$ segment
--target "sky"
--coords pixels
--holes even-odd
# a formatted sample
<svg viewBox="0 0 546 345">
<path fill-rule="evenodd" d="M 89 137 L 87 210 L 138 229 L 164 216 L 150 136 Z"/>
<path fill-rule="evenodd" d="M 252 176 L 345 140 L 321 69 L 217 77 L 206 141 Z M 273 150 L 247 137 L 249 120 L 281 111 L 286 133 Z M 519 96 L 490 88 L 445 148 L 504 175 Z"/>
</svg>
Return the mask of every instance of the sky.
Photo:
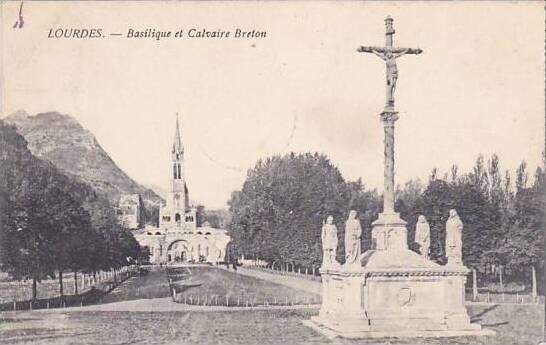
<svg viewBox="0 0 546 345">
<path fill-rule="evenodd" d="M 399 77 L 395 96 L 400 119 L 396 124 L 396 183 L 402 183 L 414 177 L 426 180 L 434 166 L 444 173 L 455 163 L 461 172 L 470 170 L 478 155 L 499 154 L 502 168 L 514 170 L 525 159 L 532 171 L 540 164 L 544 141 L 544 11 L 542 2 L 312 2 L 86 2 L 24 2 L 24 28 L 13 29 L 20 2 L 3 2 L 1 6 L 1 118 L 21 109 L 33 114 L 55 110 L 73 117 L 92 133 L 118 166 L 139 183 L 167 188 L 176 112 L 180 117 L 182 138 L 186 151 L 186 177 L 192 199 L 210 208 L 224 208 L 232 191 L 241 189 L 248 169 L 260 158 L 291 152 L 318 152 L 326 154 L 347 180 L 361 178 L 367 187 L 383 189 L 383 131 L 378 117 L 385 102 L 385 65 L 377 56 L 355 52 L 360 45 L 384 45 L 384 18 L 390 14 L 394 19 L 394 45 L 423 49 L 423 54 L 398 58 Z M 189 29 L 267 31 L 266 38 L 235 39 L 137 39 L 124 37 L 129 28 L 140 31 L 148 28 L 173 32 Z M 101 28 L 105 39 L 48 38 L 49 29 Z"/>
</svg>

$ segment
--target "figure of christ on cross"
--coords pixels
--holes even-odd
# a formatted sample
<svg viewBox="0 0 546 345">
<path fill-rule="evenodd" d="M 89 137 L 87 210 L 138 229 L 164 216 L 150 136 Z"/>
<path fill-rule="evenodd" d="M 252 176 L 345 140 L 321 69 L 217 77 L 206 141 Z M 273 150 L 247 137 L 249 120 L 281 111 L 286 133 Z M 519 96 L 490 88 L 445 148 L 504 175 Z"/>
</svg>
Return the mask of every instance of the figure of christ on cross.
<svg viewBox="0 0 546 345">
<path fill-rule="evenodd" d="M 386 47 L 377 47 L 363 46 L 358 49 L 359 52 L 373 53 L 386 62 L 386 89 L 387 93 L 386 100 L 386 109 L 394 111 L 394 94 L 398 77 L 398 72 L 396 62 L 397 58 L 406 54 L 418 54 L 422 53 L 422 49 L 406 48 L 396 48 L 392 46 L 393 40 L 393 35 L 395 32 L 392 25 L 393 21 L 392 17 L 387 17 L 386 22 Z"/>
</svg>

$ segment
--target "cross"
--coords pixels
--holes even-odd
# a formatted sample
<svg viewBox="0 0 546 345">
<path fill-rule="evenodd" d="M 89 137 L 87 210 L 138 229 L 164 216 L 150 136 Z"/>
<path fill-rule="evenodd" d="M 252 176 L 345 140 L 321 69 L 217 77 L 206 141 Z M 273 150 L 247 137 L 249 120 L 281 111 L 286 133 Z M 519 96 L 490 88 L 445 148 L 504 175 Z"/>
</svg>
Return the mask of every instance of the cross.
<svg viewBox="0 0 546 345">
<path fill-rule="evenodd" d="M 377 47 L 363 46 L 358 48 L 358 52 L 373 53 L 386 62 L 386 90 L 387 96 L 386 105 L 381 115 L 384 131 L 384 177 L 383 214 L 391 216 L 384 219 L 390 219 L 389 223 L 397 222 L 405 224 L 404 220 L 396 221 L 392 219 L 400 219 L 394 208 L 394 128 L 395 121 L 399 118 L 394 108 L 394 95 L 398 73 L 396 63 L 397 58 L 406 54 L 419 54 L 423 51 L 418 48 L 405 48 L 393 47 L 393 36 L 395 32 L 393 25 L 393 19 L 389 16 L 385 19 L 386 31 L 386 42 L 385 47 Z M 375 222 L 383 222 L 379 220 Z"/>
<path fill-rule="evenodd" d="M 385 19 L 386 31 L 386 43 L 385 47 L 366 46 L 362 46 L 356 51 L 367 53 L 373 53 L 386 62 L 386 83 L 387 97 L 385 111 L 394 111 L 394 95 L 398 73 L 396 62 L 397 58 L 406 54 L 414 54 L 416 55 L 422 53 L 422 50 L 418 48 L 407 48 L 393 47 L 393 36 L 395 32 L 393 25 L 393 19 L 389 16 Z"/>
</svg>

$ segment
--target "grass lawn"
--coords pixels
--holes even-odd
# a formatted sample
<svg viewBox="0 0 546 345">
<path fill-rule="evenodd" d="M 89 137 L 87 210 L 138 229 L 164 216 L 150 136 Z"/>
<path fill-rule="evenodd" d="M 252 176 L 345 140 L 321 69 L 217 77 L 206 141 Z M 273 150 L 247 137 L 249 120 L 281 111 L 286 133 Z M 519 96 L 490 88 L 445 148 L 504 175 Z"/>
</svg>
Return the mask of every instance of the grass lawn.
<svg viewBox="0 0 546 345">
<path fill-rule="evenodd" d="M 476 338 L 472 337 L 427 339 L 350 340 L 338 339 L 331 341 L 301 324 L 301 320 L 307 319 L 316 314 L 318 310 L 256 310 L 209 312 L 133 312 L 67 311 L 38 311 L 0 314 L 0 338 L 2 344 L 103 344 L 107 345 L 122 344 L 281 344 L 388 344 L 454 345 L 458 344 L 501 345 L 538 344 L 542 335 L 543 306 L 500 305 L 496 306 L 475 305 L 470 307 L 469 311 L 475 321 L 498 332 L 496 337 Z"/>
<path fill-rule="evenodd" d="M 321 299 L 320 295 L 295 289 L 253 277 L 238 274 L 234 272 L 212 267 L 188 267 L 169 271 L 171 279 L 173 279 L 173 287 L 176 291 L 176 300 L 181 303 L 207 305 L 227 305 L 231 306 L 242 305 L 281 305 L 304 304 L 315 304 L 320 303 Z"/>
</svg>

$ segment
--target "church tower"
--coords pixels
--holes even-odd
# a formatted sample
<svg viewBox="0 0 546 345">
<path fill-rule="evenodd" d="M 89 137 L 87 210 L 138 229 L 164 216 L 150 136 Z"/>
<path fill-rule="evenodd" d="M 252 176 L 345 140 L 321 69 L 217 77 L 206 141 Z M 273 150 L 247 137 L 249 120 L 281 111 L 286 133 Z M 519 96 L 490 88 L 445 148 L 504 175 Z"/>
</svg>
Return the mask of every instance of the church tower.
<svg viewBox="0 0 546 345">
<path fill-rule="evenodd" d="M 181 138 L 179 122 L 177 113 L 176 120 L 176 124 L 171 154 L 171 181 L 165 207 L 162 207 L 160 211 L 160 227 L 168 229 L 168 231 L 184 231 L 189 226 L 190 228 L 195 227 L 195 216 L 193 211 L 189 204 L 188 190 L 185 179 L 184 168 L 184 147 Z"/>
<path fill-rule="evenodd" d="M 181 140 L 178 116 L 177 113 L 176 120 L 176 125 L 172 149 L 171 155 L 172 169 L 172 189 L 173 211 L 180 211 L 179 216 L 175 218 L 175 222 L 180 222 L 185 213 L 187 205 L 186 200 L 184 170 L 184 148 Z"/>
</svg>

